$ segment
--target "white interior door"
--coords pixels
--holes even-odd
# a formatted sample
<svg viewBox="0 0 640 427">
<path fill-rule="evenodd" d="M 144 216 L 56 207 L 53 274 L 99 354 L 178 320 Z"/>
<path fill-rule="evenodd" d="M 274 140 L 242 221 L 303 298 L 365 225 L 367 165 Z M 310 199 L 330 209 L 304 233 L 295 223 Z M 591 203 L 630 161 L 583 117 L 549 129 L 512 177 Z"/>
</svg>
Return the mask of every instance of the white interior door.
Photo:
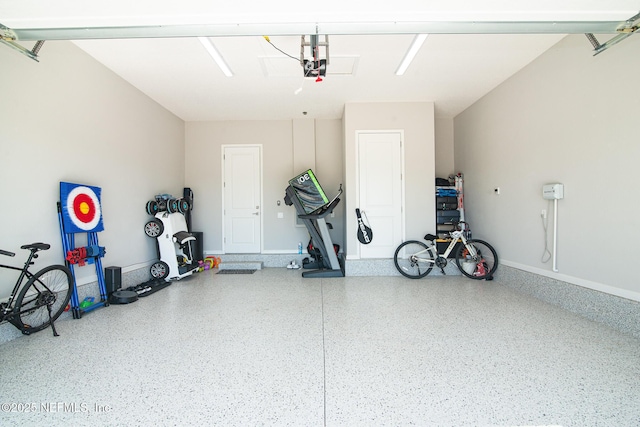
<svg viewBox="0 0 640 427">
<path fill-rule="evenodd" d="M 358 172 L 359 208 L 366 216 L 373 232 L 372 243 L 360 245 L 360 258 L 393 258 L 395 250 L 402 240 L 402 157 L 401 144 L 402 136 L 400 132 L 388 132 L 380 133 L 360 132 L 358 136 Z"/>
<path fill-rule="evenodd" d="M 224 190 L 224 253 L 261 253 L 261 151 L 259 146 L 225 146 L 223 150 Z"/>
</svg>

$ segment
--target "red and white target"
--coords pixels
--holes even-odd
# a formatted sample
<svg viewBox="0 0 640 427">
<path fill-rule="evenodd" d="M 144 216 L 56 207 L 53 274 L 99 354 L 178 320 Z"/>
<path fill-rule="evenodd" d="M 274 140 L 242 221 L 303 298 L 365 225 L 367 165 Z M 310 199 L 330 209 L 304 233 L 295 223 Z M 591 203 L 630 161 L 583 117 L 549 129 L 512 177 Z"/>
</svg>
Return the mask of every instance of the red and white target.
<svg viewBox="0 0 640 427">
<path fill-rule="evenodd" d="M 66 232 L 94 232 L 103 230 L 100 197 L 100 188 L 68 183 L 61 183 L 61 195 L 65 226 Z"/>
<path fill-rule="evenodd" d="M 86 231 L 93 230 L 99 224 L 101 217 L 101 212 L 100 203 L 96 194 L 89 187 L 75 187 L 69 194 L 67 201 L 67 208 L 71 221 L 79 228 Z"/>
</svg>

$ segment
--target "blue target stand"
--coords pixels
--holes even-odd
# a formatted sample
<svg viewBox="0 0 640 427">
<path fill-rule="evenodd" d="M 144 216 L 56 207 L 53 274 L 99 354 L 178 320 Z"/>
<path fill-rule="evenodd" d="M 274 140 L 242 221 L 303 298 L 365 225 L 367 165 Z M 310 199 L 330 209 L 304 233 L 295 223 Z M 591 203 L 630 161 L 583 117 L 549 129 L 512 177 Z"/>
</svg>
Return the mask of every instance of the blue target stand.
<svg viewBox="0 0 640 427">
<path fill-rule="evenodd" d="M 73 277 L 73 288 L 70 302 L 73 319 L 80 319 L 84 313 L 109 305 L 101 259 L 105 254 L 105 248 L 100 246 L 98 240 L 98 232 L 104 230 L 101 207 L 101 188 L 64 182 L 60 182 L 60 201 L 57 205 L 64 254 L 67 266 L 71 270 Z M 87 297 L 81 304 L 78 294 L 75 268 L 93 264 L 95 267 L 100 297 L 98 301 L 93 297 Z M 87 246 L 75 247 L 75 237 L 76 233 L 87 233 Z"/>
</svg>

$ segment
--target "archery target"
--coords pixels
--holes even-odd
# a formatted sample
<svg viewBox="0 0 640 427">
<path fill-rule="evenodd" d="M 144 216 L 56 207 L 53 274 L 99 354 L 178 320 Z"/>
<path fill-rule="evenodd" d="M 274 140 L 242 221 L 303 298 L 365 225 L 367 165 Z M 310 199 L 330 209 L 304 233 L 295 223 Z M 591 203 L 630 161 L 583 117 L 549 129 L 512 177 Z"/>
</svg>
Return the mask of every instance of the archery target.
<svg viewBox="0 0 640 427">
<path fill-rule="evenodd" d="M 100 201 L 100 188 L 67 183 L 61 183 L 61 194 L 65 231 L 69 233 L 82 232 L 95 232 L 103 230 L 101 206 Z"/>
</svg>

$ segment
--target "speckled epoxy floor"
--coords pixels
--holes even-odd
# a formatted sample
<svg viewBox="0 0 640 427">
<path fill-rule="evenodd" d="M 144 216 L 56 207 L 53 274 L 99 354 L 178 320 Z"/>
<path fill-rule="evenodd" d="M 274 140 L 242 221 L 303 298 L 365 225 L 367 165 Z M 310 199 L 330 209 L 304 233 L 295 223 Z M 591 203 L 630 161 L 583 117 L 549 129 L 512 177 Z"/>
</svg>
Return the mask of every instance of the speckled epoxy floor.
<svg viewBox="0 0 640 427">
<path fill-rule="evenodd" d="M 397 277 L 360 277 L 302 280 L 300 271 L 269 268 L 250 275 L 199 274 L 131 304 L 94 310 L 79 320 L 63 319 L 56 322 L 60 337 L 53 338 L 49 330 L 0 344 L 1 384 L 0 425 L 67 425 L 175 426 L 196 425 L 241 426 L 263 425 L 320 426 L 493 426 L 552 425 L 575 426 L 640 426 L 640 340 L 492 282 L 478 282 L 455 276 L 413 280 Z"/>
</svg>

